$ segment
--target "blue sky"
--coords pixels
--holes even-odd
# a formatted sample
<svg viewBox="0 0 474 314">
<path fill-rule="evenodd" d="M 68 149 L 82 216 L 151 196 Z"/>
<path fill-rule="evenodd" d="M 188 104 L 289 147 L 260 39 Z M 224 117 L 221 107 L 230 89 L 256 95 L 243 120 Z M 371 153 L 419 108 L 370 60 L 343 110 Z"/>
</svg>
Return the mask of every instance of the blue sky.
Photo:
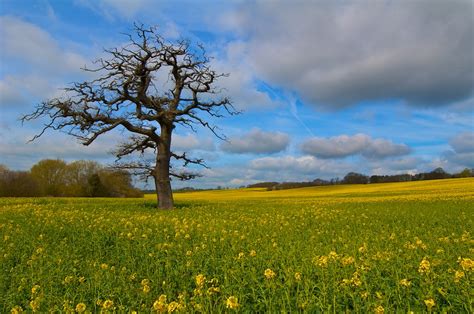
<svg viewBox="0 0 474 314">
<path fill-rule="evenodd" d="M 201 169 L 203 177 L 187 183 L 174 182 L 175 187 L 189 185 L 197 187 L 236 186 L 262 181 L 295 181 L 342 177 L 351 170 L 369 175 L 429 171 L 440 166 L 451 172 L 474 166 L 474 29 L 472 1 L 233 1 L 184 1 L 118 0 L 24 1 L 2 0 L 0 6 L 0 162 L 12 169 L 25 170 L 42 158 L 90 159 L 110 164 L 114 159 L 109 152 L 124 135 L 115 131 L 86 148 L 64 134 L 51 131 L 35 142 L 26 143 L 41 127 L 41 120 L 21 126 L 19 116 L 32 110 L 35 104 L 58 95 L 67 84 L 89 78 L 79 68 L 104 55 L 103 49 L 122 45 L 127 40 L 121 33 L 130 33 L 134 21 L 158 26 L 162 35 L 171 40 L 182 38 L 205 44 L 214 68 L 231 75 L 219 83 L 243 114 L 222 119 L 218 123 L 230 142 L 221 142 L 205 129 L 194 133 L 186 129 L 176 129 L 175 150 L 190 152 L 194 156 L 205 158 L 211 169 Z"/>
</svg>

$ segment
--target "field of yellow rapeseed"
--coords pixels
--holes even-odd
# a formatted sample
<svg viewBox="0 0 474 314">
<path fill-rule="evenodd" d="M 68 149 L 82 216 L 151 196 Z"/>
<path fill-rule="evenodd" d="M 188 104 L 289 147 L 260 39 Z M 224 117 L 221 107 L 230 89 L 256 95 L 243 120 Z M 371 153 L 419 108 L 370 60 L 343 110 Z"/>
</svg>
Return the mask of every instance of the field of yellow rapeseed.
<svg viewBox="0 0 474 314">
<path fill-rule="evenodd" d="M 370 185 L 316 187 L 281 191 L 250 189 L 184 193 L 176 193 L 177 209 L 172 211 L 156 211 L 154 195 L 141 199 L 6 198 L 0 200 L 0 313 L 61 311 L 73 313 L 104 312 L 278 312 L 339 312 L 346 311 L 379 313 L 390 312 L 473 312 L 474 241 L 471 234 L 474 229 L 474 179 L 463 179 Z"/>
</svg>

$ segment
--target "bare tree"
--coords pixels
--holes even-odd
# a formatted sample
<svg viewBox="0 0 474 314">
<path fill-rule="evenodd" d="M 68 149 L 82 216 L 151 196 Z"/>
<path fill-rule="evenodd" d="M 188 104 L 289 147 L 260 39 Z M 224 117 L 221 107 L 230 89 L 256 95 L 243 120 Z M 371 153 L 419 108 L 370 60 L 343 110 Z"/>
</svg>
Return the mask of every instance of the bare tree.
<svg viewBox="0 0 474 314">
<path fill-rule="evenodd" d="M 119 144 L 114 154 L 117 158 L 117 167 L 129 170 L 136 174 L 154 178 L 157 194 L 159 208 L 168 209 L 173 208 L 173 197 L 170 181 L 172 176 L 181 180 L 193 179 L 197 174 L 186 171 L 173 171 L 171 158 L 183 162 L 183 167 L 192 164 L 204 165 L 202 159 L 193 159 L 184 153 L 177 154 L 171 150 L 172 134 L 175 127 L 179 125 L 196 130 L 195 126 L 201 126 L 210 130 L 213 134 L 222 139 L 217 127 L 209 121 L 227 114 L 238 114 L 227 97 L 219 97 L 220 91 L 215 86 L 218 79 L 226 75 L 212 70 L 210 66 L 210 59 L 200 45 L 195 46 L 184 40 L 173 42 L 167 41 L 159 35 L 154 27 L 150 28 L 135 24 L 134 33 L 128 35 L 129 43 L 123 47 L 105 50 L 107 57 L 95 61 L 96 68 L 85 68 L 84 70 L 95 74 L 96 78 L 92 80 L 76 83 L 65 89 L 67 96 L 48 100 L 36 106 L 35 111 L 22 117 L 22 122 L 44 117 L 48 121 L 40 133 L 34 136 L 33 140 L 43 135 L 47 129 L 61 130 L 79 139 L 82 144 L 89 145 L 102 135 L 115 129 L 127 131 L 130 135 L 125 142 Z M 142 157 L 133 162 L 119 162 L 123 157 L 136 153 Z M 148 161 L 143 157 L 146 151 L 154 151 L 154 160 Z"/>
</svg>

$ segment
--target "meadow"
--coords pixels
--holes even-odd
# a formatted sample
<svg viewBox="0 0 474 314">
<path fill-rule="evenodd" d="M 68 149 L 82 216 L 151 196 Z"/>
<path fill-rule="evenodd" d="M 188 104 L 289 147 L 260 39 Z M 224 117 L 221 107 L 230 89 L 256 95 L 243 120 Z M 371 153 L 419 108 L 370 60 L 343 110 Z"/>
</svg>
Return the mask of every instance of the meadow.
<svg viewBox="0 0 474 314">
<path fill-rule="evenodd" d="M 279 191 L 250 189 L 176 193 L 176 210 L 159 212 L 155 207 L 155 196 L 147 195 L 145 199 L 32 198 L 0 198 L 0 312 L 123 312 L 127 313 L 142 312 L 346 312 L 371 313 L 410 312 L 437 312 L 474 313 L 473 302 L 474 240 L 471 234 L 474 229 L 474 178 L 385 184 L 325 186 Z"/>
</svg>

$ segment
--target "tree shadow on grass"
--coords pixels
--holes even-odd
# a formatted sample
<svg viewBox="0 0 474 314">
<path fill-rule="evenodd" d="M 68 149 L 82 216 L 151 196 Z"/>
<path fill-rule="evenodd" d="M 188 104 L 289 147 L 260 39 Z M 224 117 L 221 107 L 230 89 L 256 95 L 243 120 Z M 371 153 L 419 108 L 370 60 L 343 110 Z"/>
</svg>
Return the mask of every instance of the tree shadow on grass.
<svg viewBox="0 0 474 314">
<path fill-rule="evenodd" d="M 174 209 L 172 210 L 182 210 L 189 209 L 193 207 L 199 207 L 205 205 L 205 203 L 198 202 L 192 201 L 187 202 L 179 201 L 181 202 L 176 202 L 174 205 Z M 155 201 L 146 201 L 140 206 L 146 210 L 155 211 L 170 211 L 168 210 L 162 210 L 157 208 L 157 202 Z"/>
</svg>

